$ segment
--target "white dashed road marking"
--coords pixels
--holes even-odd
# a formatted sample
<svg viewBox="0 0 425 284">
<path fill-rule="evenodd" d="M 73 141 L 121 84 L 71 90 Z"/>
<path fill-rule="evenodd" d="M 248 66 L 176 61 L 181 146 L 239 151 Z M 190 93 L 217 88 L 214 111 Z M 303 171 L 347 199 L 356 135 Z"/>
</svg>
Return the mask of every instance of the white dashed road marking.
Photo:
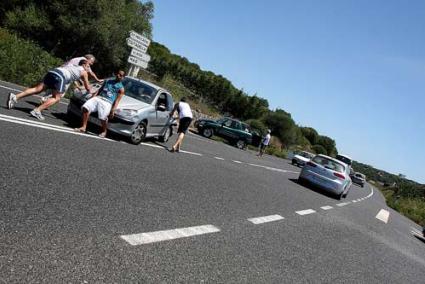
<svg viewBox="0 0 425 284">
<path fill-rule="evenodd" d="M 259 224 L 276 221 L 284 219 L 285 218 L 279 215 L 268 215 L 270 216 L 266 216 L 253 218 L 248 219 L 248 221 L 254 224 Z"/>
<path fill-rule="evenodd" d="M 385 223 L 388 223 L 389 217 L 389 211 L 383 209 L 382 208 L 376 216 L 377 219 Z"/>
<path fill-rule="evenodd" d="M 231 160 L 235 163 L 242 164 L 242 162 L 241 161 L 233 160 Z"/>
<path fill-rule="evenodd" d="M 221 230 L 213 225 L 204 225 L 202 226 L 198 226 L 159 231 L 144 233 L 127 235 L 123 235 L 120 237 L 133 246 L 151 243 L 164 241 L 200 235 L 218 232 Z"/>
<path fill-rule="evenodd" d="M 324 207 L 319 207 L 324 210 L 329 210 L 334 208 L 331 206 L 322 206 Z"/>
<path fill-rule="evenodd" d="M 224 158 L 218 157 L 214 157 L 215 159 L 220 160 L 224 160 Z"/>
<path fill-rule="evenodd" d="M 351 202 L 346 202 L 342 203 L 336 204 L 337 206 L 341 207 L 349 204 Z"/>
<path fill-rule="evenodd" d="M 307 209 L 307 210 L 296 211 L 295 213 L 299 214 L 300 215 L 306 215 L 314 213 L 316 213 L 316 211 L 311 209 Z"/>
</svg>

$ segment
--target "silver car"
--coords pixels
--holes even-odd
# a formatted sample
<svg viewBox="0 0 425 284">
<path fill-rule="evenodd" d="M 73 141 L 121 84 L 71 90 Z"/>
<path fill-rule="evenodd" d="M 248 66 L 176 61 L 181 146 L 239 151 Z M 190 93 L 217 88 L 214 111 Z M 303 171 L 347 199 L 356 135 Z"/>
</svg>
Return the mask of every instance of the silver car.
<svg viewBox="0 0 425 284">
<path fill-rule="evenodd" d="M 356 172 L 354 175 L 351 175 L 352 182 L 361 186 L 362 187 L 364 187 L 364 185 L 366 181 L 366 176 L 364 174 Z"/>
<path fill-rule="evenodd" d="M 315 156 L 315 155 L 309 152 L 305 151 L 301 151 L 301 152 L 295 155 L 292 159 L 292 165 L 303 166 Z"/>
<path fill-rule="evenodd" d="M 350 171 L 350 167 L 344 163 L 331 157 L 319 154 L 315 156 L 312 160 L 306 163 L 301 172 L 298 179 L 300 183 L 306 182 L 306 181 L 332 193 L 336 195 L 340 199 L 347 196 L 349 190 L 352 184 L 352 182 L 349 176 Z"/>
<path fill-rule="evenodd" d="M 126 77 L 122 82 L 125 89 L 125 93 L 115 111 L 114 119 L 108 121 L 108 130 L 127 137 L 132 144 L 139 144 L 147 138 L 154 137 L 159 138 L 160 141 L 166 142 L 172 134 L 175 121 L 168 116 L 173 107 L 173 99 L 169 92 L 162 88 L 151 83 L 131 77 Z M 73 94 L 68 105 L 67 115 L 71 118 L 78 117 L 80 120 L 82 116 L 81 106 L 90 98 L 80 91 L 76 89 Z M 89 122 L 100 126 L 100 120 L 93 113 L 90 117 Z"/>
</svg>

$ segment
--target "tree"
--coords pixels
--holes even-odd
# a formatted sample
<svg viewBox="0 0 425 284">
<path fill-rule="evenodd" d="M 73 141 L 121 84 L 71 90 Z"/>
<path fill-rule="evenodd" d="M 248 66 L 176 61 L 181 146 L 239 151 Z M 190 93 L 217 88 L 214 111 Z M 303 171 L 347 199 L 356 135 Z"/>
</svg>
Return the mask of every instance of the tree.
<svg viewBox="0 0 425 284">
<path fill-rule="evenodd" d="M 326 150 L 322 145 L 317 144 L 312 146 L 312 150 L 317 154 L 322 154 L 326 155 L 328 154 Z"/>
<path fill-rule="evenodd" d="M 271 111 L 266 115 L 264 120 L 266 125 L 270 127 L 272 134 L 278 137 L 286 147 L 296 144 L 297 135 L 296 130 L 297 132 L 297 127 L 292 119 L 290 114 L 281 109 L 276 109 L 275 111 Z"/>
<path fill-rule="evenodd" d="M 319 135 L 317 131 L 313 128 L 309 127 L 300 127 L 300 129 L 305 138 L 309 141 L 311 145 L 315 145 L 317 144 L 319 139 Z"/>
<path fill-rule="evenodd" d="M 150 22 L 153 17 L 153 6 L 152 2 L 143 3 L 136 0 L 58 0 L 44 1 L 31 0 L 27 1 L 8 1 L 1 12 L 5 14 L 3 24 L 9 29 L 19 33 L 22 37 L 35 41 L 51 54 L 64 59 L 89 53 L 93 53 L 100 61 L 95 67 L 100 70 L 100 74 L 109 75 L 114 69 L 128 65 L 126 61 L 129 51 L 125 40 L 130 30 L 134 30 L 147 36 L 151 37 L 152 27 Z M 14 6 L 9 3 L 13 2 Z"/>
<path fill-rule="evenodd" d="M 332 156 L 336 156 L 337 153 L 336 144 L 334 140 L 326 136 L 324 136 L 320 135 L 318 139 L 317 144 L 321 145 L 326 149 L 327 155 Z"/>
</svg>

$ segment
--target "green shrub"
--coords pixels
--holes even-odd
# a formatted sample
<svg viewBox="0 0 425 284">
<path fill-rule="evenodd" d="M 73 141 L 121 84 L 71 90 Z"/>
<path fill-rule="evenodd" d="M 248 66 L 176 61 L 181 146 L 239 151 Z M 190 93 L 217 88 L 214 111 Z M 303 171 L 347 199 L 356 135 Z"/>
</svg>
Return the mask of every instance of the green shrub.
<svg viewBox="0 0 425 284">
<path fill-rule="evenodd" d="M 11 34 L 7 30 L 0 28 L 0 79 L 11 82 L 27 86 L 35 84 L 41 80 L 46 72 L 50 69 L 61 65 L 63 60 L 52 56 L 37 45 L 32 42 L 20 39 L 15 35 Z"/>
<path fill-rule="evenodd" d="M 276 156 L 282 158 L 286 158 L 287 156 L 287 152 L 276 147 L 272 145 L 269 145 L 266 149 L 266 151 L 265 151 L 267 154 Z"/>
</svg>

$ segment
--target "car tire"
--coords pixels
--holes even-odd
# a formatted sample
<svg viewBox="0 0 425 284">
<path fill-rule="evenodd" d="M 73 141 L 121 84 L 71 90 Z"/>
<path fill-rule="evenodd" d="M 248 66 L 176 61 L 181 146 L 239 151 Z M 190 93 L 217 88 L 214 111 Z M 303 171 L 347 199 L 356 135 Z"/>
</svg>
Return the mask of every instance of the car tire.
<svg viewBox="0 0 425 284">
<path fill-rule="evenodd" d="M 168 141 L 170 136 L 171 136 L 171 131 L 172 133 L 171 127 L 169 127 L 165 130 L 164 135 L 160 136 L 159 139 L 160 142 L 166 142 Z"/>
<path fill-rule="evenodd" d="M 298 179 L 298 184 L 303 185 L 307 184 L 306 183 L 306 180 L 304 178 L 300 177 Z"/>
<path fill-rule="evenodd" d="M 246 148 L 246 142 L 243 140 L 240 139 L 236 141 L 236 146 L 237 148 L 242 150 Z"/>
<path fill-rule="evenodd" d="M 207 138 L 211 138 L 213 136 L 214 132 L 212 128 L 204 128 L 202 131 L 202 135 Z"/>
<path fill-rule="evenodd" d="M 295 159 L 292 160 L 292 165 L 297 165 L 297 163 Z"/>
<path fill-rule="evenodd" d="M 145 122 L 141 122 L 138 126 L 135 127 L 131 134 L 130 138 L 130 142 L 135 145 L 137 145 L 144 141 L 146 137 L 146 133 L 147 129 Z"/>
</svg>

